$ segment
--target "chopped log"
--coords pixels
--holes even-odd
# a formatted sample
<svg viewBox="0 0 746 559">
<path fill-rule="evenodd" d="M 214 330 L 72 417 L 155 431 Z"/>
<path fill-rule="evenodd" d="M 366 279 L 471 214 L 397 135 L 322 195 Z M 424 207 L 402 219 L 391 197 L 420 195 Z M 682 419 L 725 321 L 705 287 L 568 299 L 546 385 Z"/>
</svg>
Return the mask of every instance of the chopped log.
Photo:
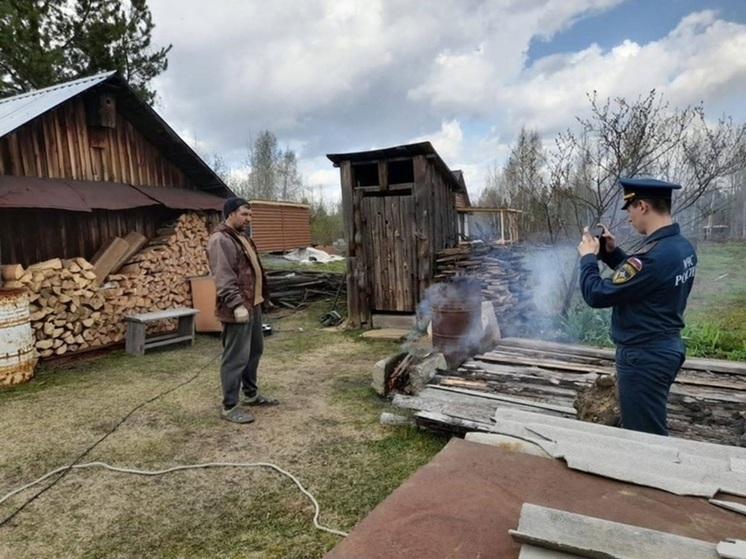
<svg viewBox="0 0 746 559">
<path fill-rule="evenodd" d="M 6 265 L 0 265 L 0 274 L 3 280 L 7 282 L 14 282 L 19 280 L 24 274 L 24 269 L 22 265 L 18 264 L 8 264 Z"/>
<path fill-rule="evenodd" d="M 34 272 L 36 271 L 51 270 L 58 270 L 63 268 L 62 260 L 58 258 L 54 258 L 46 261 L 33 264 L 28 267 L 26 271 L 30 271 Z"/>
</svg>

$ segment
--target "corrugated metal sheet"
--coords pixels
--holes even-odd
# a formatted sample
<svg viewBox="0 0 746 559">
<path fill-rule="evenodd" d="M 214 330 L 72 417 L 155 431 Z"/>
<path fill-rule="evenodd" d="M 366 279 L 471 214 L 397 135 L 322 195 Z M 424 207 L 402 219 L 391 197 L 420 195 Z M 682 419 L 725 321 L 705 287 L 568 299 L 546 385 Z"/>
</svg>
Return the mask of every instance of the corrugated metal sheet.
<svg viewBox="0 0 746 559">
<path fill-rule="evenodd" d="M 203 192 L 189 189 L 143 186 L 135 185 L 134 188 L 167 207 L 172 209 L 185 210 L 215 210 L 222 211 L 225 199 Z"/>
<path fill-rule="evenodd" d="M 117 102 L 117 111 L 136 127 L 146 140 L 156 147 L 161 154 L 184 172 L 195 185 L 202 190 L 224 198 L 235 195 L 201 158 L 151 107 L 138 96 L 123 77 L 113 71 L 83 78 L 32 92 L 0 100 L 0 138 L 74 97 L 97 86 L 114 86 Z"/>
<path fill-rule="evenodd" d="M 252 211 L 251 236 L 260 251 L 283 251 L 307 247 L 311 245 L 310 220 L 310 213 L 309 206 L 302 204 L 251 200 L 250 204 Z"/>
<path fill-rule="evenodd" d="M 3 136 L 64 102 L 114 76 L 116 72 L 107 72 L 101 74 L 72 81 L 4 99 L 0 99 L 0 136 Z"/>
</svg>

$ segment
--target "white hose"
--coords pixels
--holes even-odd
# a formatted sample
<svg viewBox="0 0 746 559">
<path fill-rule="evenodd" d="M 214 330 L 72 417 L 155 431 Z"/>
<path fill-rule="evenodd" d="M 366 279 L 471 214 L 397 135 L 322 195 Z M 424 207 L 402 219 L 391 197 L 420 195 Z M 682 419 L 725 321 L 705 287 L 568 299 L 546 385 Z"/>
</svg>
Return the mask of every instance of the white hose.
<svg viewBox="0 0 746 559">
<path fill-rule="evenodd" d="M 150 476 L 161 475 L 181 470 L 185 470 L 214 467 L 268 467 L 290 478 L 297 486 L 313 503 L 315 511 L 313 519 L 314 526 L 320 530 L 344 537 L 348 535 L 347 533 L 320 525 L 318 521 L 320 510 L 318 503 L 311 493 L 305 489 L 298 479 L 292 474 L 273 464 L 264 462 L 248 463 L 214 462 L 171 467 L 167 469 L 150 471 L 115 467 L 102 462 L 91 462 L 61 467 L 46 474 L 38 479 L 12 491 L 0 498 L 0 504 L 17 494 L 37 484 L 58 473 L 71 469 L 79 469 L 95 467 L 101 467 L 116 472 Z"/>
</svg>

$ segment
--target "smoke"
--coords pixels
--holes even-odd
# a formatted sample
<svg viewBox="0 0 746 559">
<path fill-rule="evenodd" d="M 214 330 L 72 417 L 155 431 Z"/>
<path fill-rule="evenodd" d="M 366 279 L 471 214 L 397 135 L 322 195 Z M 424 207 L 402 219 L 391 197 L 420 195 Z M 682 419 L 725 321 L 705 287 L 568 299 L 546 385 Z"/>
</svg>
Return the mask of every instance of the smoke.
<svg viewBox="0 0 746 559">
<path fill-rule="evenodd" d="M 532 288 L 531 298 L 536 308 L 540 313 L 551 316 L 555 316 L 561 307 L 564 300 L 576 287 L 573 282 L 575 271 L 579 265 L 577 247 L 569 244 L 558 244 L 550 246 L 536 246 L 530 247 L 525 251 L 523 263 L 531 276 L 530 284 Z"/>
</svg>

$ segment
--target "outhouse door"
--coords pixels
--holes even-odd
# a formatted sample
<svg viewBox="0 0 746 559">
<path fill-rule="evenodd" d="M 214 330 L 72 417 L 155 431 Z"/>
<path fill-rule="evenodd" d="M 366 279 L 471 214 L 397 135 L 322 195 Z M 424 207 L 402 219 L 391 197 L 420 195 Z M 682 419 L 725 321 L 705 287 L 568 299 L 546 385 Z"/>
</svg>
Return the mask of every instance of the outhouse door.
<svg viewBox="0 0 746 559">
<path fill-rule="evenodd" d="M 415 312 L 416 306 L 417 264 L 415 228 L 414 198 L 409 189 L 402 192 L 366 192 L 362 200 L 362 214 L 365 221 L 364 230 L 364 242 L 368 275 L 367 280 L 371 297 L 370 308 L 372 312 Z"/>
</svg>

